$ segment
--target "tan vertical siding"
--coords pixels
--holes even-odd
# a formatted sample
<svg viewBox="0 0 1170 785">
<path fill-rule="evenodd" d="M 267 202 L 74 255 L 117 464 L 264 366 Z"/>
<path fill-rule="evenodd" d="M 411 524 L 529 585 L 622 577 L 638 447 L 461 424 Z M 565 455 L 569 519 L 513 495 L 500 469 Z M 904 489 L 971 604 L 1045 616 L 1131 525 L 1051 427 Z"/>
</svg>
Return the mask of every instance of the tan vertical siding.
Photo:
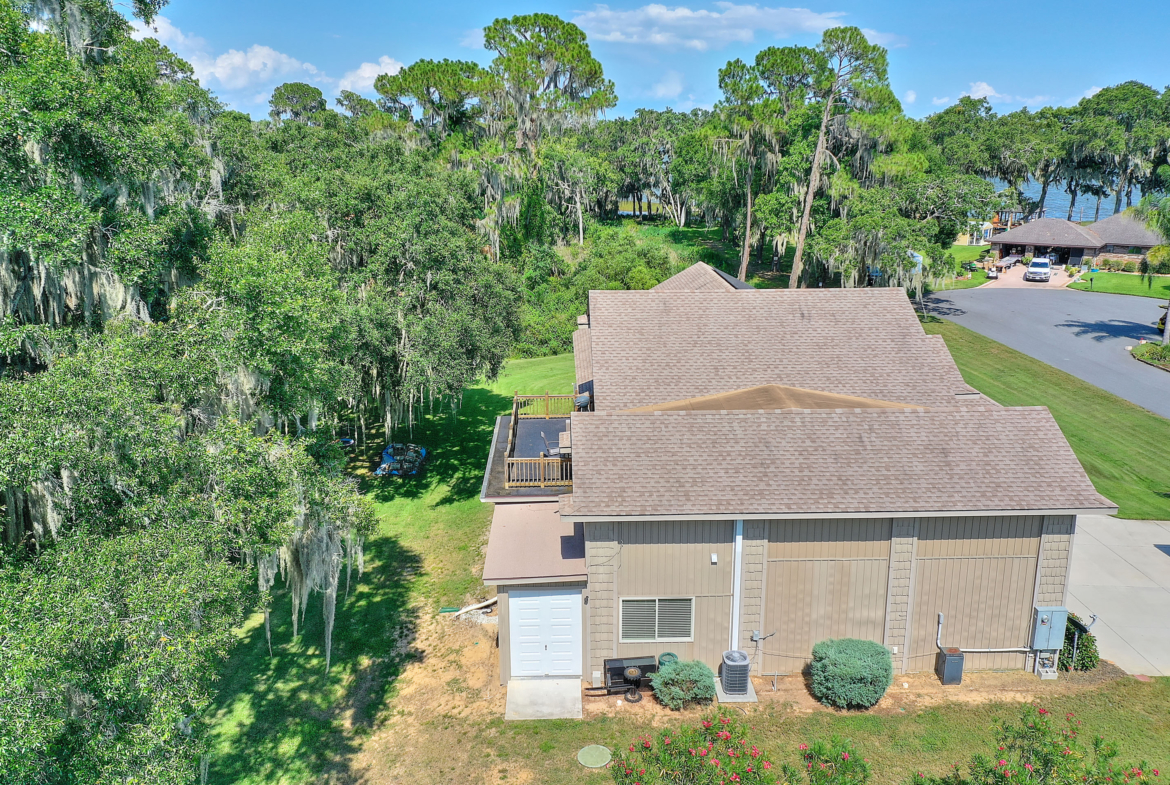
<svg viewBox="0 0 1170 785">
<path fill-rule="evenodd" d="M 884 640 L 891 540 L 891 522 L 887 519 L 866 520 L 817 520 L 769 521 L 764 634 L 776 633 L 757 650 L 746 649 L 759 657 L 763 674 L 788 673 L 799 671 L 810 658 L 813 644 L 828 638 L 851 637 L 880 641 Z"/>
<path fill-rule="evenodd" d="M 617 535 L 617 551 L 615 577 L 615 598 L 618 603 L 622 597 L 694 597 L 694 638 L 692 642 L 653 643 L 649 642 L 620 643 L 619 612 L 616 602 L 612 611 L 611 628 L 619 657 L 658 655 L 668 651 L 677 654 L 680 659 L 699 659 L 715 670 L 729 644 L 733 564 L 733 544 L 734 522 L 721 521 L 625 522 L 614 524 Z M 717 564 L 711 565 L 711 553 L 717 553 Z"/>
<path fill-rule="evenodd" d="M 1039 570 L 1039 580 L 1036 595 L 1036 605 L 1061 606 L 1066 604 L 1066 583 L 1076 520 L 1074 516 L 1047 516 L 1044 521 Z"/>
<path fill-rule="evenodd" d="M 739 645 L 745 651 L 752 651 L 751 635 L 754 630 L 762 631 L 764 626 L 763 614 L 766 559 L 768 546 L 767 537 L 767 521 L 744 521 L 743 535 L 741 581 L 741 607 Z M 759 672 L 760 664 L 758 659 L 753 661 L 754 672 Z"/>
<path fill-rule="evenodd" d="M 1006 648 L 1026 645 L 1036 581 L 1037 559 L 1044 522 L 1041 516 L 921 519 L 915 567 L 910 652 L 906 669 L 911 672 L 934 669 L 936 659 L 937 613 L 945 613 L 943 645 L 964 648 Z M 1026 655 L 1011 653 L 967 654 L 965 669 L 1024 668 Z"/>
<path fill-rule="evenodd" d="M 917 519 L 894 519 L 892 526 L 892 537 L 889 569 L 885 640 L 887 647 L 896 648 L 893 659 L 895 670 L 900 673 L 904 670 L 909 638 L 912 582 L 911 578 L 919 525 Z"/>
</svg>

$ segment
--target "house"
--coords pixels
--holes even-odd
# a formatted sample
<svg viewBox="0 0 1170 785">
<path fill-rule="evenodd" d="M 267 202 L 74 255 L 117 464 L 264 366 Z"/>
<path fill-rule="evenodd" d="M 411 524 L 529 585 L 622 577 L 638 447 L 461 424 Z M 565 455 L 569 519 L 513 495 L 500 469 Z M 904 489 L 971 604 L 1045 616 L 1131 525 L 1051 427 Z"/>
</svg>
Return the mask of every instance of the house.
<svg viewBox="0 0 1170 785">
<path fill-rule="evenodd" d="M 967 668 L 1025 668 L 1033 607 L 1064 604 L 1070 548 L 1078 514 L 1116 512 L 1116 507 L 1096 492 L 1047 408 L 999 406 L 965 383 L 940 336 L 927 336 L 900 288 L 759 290 L 717 285 L 708 271 L 692 268 L 652 291 L 592 291 L 574 341 L 578 396 L 521 396 L 497 426 L 480 498 L 496 504 L 482 578 L 499 592 L 501 680 L 560 675 L 599 684 L 606 658 L 674 654 L 718 667 L 724 650 L 744 649 L 756 675 L 798 673 L 820 639 L 849 636 L 885 643 L 899 673 L 933 669 L 938 651 L 939 612 L 946 616 L 943 645 L 967 648 Z"/>
<path fill-rule="evenodd" d="M 1060 264 L 1080 264 L 1083 258 L 1097 258 L 1103 256 L 1138 261 L 1155 246 L 1165 243 L 1166 239 L 1127 211 L 1116 214 L 1087 226 L 1056 218 L 1040 218 L 995 236 L 990 240 L 998 259 L 1013 254 L 1028 256 L 1056 253 Z"/>
</svg>

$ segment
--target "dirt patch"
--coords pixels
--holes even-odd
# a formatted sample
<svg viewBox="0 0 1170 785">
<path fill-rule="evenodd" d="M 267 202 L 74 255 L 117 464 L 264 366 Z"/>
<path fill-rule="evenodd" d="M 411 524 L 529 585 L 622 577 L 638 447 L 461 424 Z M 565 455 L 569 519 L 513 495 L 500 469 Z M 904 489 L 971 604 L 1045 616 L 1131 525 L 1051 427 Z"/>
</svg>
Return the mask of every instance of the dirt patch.
<svg viewBox="0 0 1170 785">
<path fill-rule="evenodd" d="M 418 654 L 395 684 L 395 695 L 352 764 L 361 782 L 379 785 L 411 781 L 422 771 L 451 774 L 450 781 L 498 781 L 504 775 L 508 782 L 527 783 L 524 772 L 512 765 L 501 775 L 497 767 L 489 771 L 473 758 L 478 752 L 463 742 L 463 731 L 469 723 L 476 724 L 503 717 L 507 692 L 499 685 L 497 640 L 498 618 L 494 612 L 471 619 L 433 616 L 421 622 L 413 648 Z M 465 779 L 468 771 L 478 771 L 483 779 Z M 449 781 L 441 776 L 437 781 Z"/>
</svg>

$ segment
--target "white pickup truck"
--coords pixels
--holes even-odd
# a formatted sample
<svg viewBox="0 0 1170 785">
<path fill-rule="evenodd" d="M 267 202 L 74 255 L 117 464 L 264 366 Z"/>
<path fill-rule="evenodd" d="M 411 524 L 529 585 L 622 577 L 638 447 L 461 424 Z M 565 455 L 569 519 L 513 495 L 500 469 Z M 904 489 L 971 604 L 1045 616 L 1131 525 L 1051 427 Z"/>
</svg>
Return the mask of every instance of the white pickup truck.
<svg viewBox="0 0 1170 785">
<path fill-rule="evenodd" d="M 1035 281 L 1050 282 L 1052 274 L 1051 260 L 1043 258 L 1032 259 L 1023 277 L 1025 281 Z"/>
</svg>

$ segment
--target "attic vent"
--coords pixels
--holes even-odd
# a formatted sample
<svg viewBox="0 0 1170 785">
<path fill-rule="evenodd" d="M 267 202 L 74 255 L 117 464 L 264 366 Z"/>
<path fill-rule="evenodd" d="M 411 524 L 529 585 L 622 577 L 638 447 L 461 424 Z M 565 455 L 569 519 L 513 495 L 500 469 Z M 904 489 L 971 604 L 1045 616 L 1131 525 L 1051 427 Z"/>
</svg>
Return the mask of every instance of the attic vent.
<svg viewBox="0 0 1170 785">
<path fill-rule="evenodd" d="M 621 601 L 621 640 L 627 642 L 652 641 L 684 641 L 693 639 L 693 598 L 623 599 Z"/>
</svg>

